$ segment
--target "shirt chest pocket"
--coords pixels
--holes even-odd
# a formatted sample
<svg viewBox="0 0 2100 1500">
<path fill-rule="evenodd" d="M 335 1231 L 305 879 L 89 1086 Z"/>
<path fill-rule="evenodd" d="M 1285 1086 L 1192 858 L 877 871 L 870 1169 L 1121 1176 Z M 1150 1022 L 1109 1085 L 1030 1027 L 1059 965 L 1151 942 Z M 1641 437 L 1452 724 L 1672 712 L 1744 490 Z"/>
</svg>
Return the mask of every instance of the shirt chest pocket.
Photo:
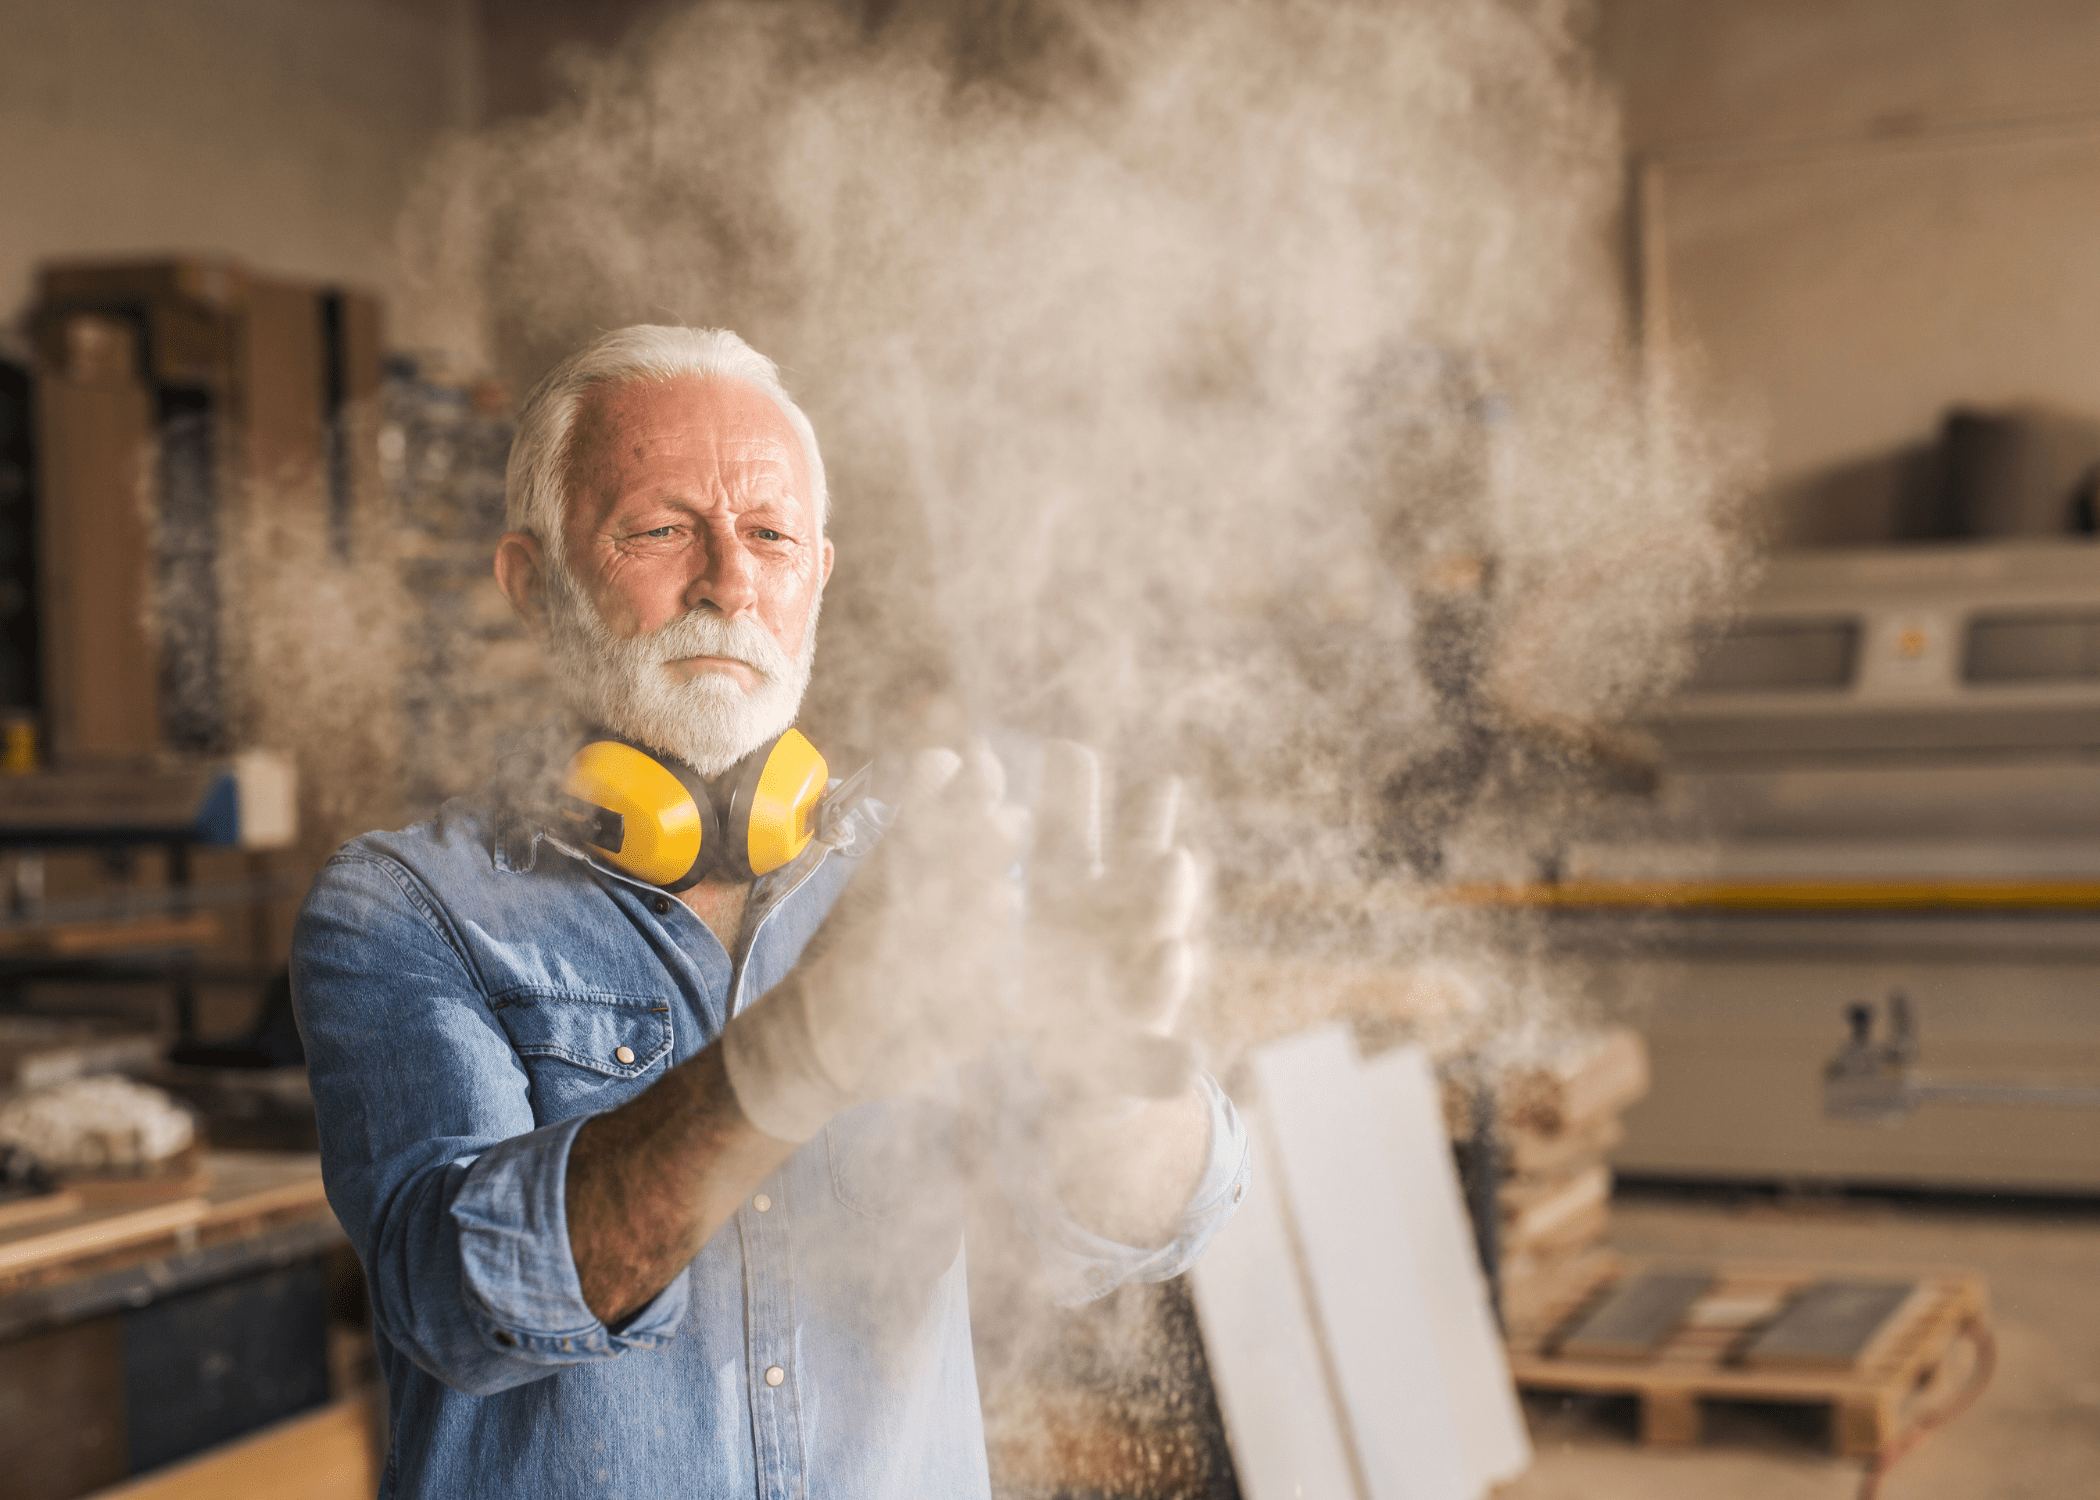
<svg viewBox="0 0 2100 1500">
<path fill-rule="evenodd" d="M 493 1010 L 527 1071 L 535 1121 L 542 1125 L 618 1105 L 647 1087 L 667 1068 L 672 1046 L 671 1007 L 663 998 L 531 989 L 511 992 L 494 1001 Z"/>
<path fill-rule="evenodd" d="M 887 1217 L 939 1193 L 949 1184 L 953 1163 L 953 1111 L 907 1095 L 864 1104 L 837 1115 L 825 1126 L 825 1142 L 834 1194 L 846 1207 L 866 1217 Z"/>
</svg>

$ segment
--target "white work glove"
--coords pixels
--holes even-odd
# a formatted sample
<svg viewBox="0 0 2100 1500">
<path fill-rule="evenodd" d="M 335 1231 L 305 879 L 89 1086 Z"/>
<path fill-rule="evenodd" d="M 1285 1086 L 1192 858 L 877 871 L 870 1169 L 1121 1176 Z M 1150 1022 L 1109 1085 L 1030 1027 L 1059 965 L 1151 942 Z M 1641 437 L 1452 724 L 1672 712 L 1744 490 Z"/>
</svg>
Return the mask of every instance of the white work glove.
<svg viewBox="0 0 2100 1500">
<path fill-rule="evenodd" d="M 835 1112 L 907 1089 L 981 1050 L 1011 1025 L 1010 988 L 1020 930 L 1020 893 L 1012 874 L 1026 836 L 1026 813 L 1003 805 L 1004 776 L 996 756 L 978 739 L 962 755 L 943 749 L 918 752 L 896 819 L 786 977 L 750 1008 L 730 1020 L 723 1034 L 724 1064 L 745 1117 L 769 1136 L 795 1142 L 808 1140 Z"/>
<path fill-rule="evenodd" d="M 1071 740 L 1046 742 L 1028 881 L 1026 1023 L 1037 1068 L 1063 1108 L 1102 1122 L 1135 1114 L 1144 1100 L 1176 1097 L 1189 1088 L 1199 1067 L 1195 1048 L 1171 1035 L 1193 985 L 1198 961 L 1196 934 L 1200 882 L 1195 859 L 1174 838 L 1180 783 L 1167 779 L 1136 798 L 1120 837 L 1103 850 L 1101 762 L 1092 750 Z"/>
</svg>

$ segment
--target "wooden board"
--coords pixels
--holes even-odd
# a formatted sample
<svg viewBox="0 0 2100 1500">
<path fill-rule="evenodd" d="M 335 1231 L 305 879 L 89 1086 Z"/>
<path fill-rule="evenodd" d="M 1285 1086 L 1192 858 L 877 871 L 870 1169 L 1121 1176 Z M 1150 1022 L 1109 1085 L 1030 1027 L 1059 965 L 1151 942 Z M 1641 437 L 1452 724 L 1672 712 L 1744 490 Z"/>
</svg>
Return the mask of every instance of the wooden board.
<svg viewBox="0 0 2100 1500">
<path fill-rule="evenodd" d="M 1538 1245 L 1565 1243 L 1579 1226 L 1608 1210 L 1612 1179 L 1608 1168 L 1599 1163 L 1560 1181 L 1543 1184 L 1532 1195 L 1517 1195 L 1515 1203 L 1503 1199 L 1503 1242 L 1509 1253 Z"/>
<path fill-rule="evenodd" d="M 1280 1177 L 1264 1130 L 1249 1129 L 1254 1171 L 1249 1192 L 1190 1273 L 1196 1309 L 1241 1492 L 1246 1500 L 1295 1500 L 1304 1494 L 1360 1500 L 1353 1462 L 1331 1398 L 1318 1331 L 1305 1296 L 1278 1185 Z"/>
<path fill-rule="evenodd" d="M 1507 1127 L 1502 1134 L 1503 1165 L 1511 1188 L 1519 1188 L 1531 1179 L 1558 1177 L 1605 1159 L 1624 1140 L 1624 1128 L 1617 1115 L 1592 1122 L 1579 1130 L 1550 1135 L 1517 1126 Z"/>
<path fill-rule="evenodd" d="M 1511 1124 L 1547 1137 L 1597 1128 L 1648 1093 L 1650 1078 L 1646 1044 L 1638 1032 L 1617 1026 L 1568 1049 L 1564 1055 L 1543 1066 L 1508 1068 L 1500 1084 L 1502 1114 Z"/>
<path fill-rule="evenodd" d="M 1374 1100 L 1345 1028 L 1333 1024 L 1264 1048 L 1249 1059 L 1280 1170 L 1279 1179 L 1329 1366 L 1338 1409 L 1355 1454 L 1366 1500 L 1471 1500 L 1485 1490 L 1459 1443 L 1455 1392 L 1441 1369 L 1423 1273 Z M 1443 1295 L 1467 1295 L 1471 1286 L 1443 1289 Z"/>
<path fill-rule="evenodd" d="M 206 1152 L 203 1156 L 204 1190 L 170 1203 L 133 1204 L 81 1201 L 69 1213 L 0 1228 L 0 1295 L 15 1290 L 23 1280 L 73 1274 L 72 1267 L 91 1261 L 101 1264 L 163 1252 L 171 1242 L 224 1238 L 266 1221 L 325 1215 L 328 1211 L 317 1156 L 305 1153 L 245 1152 Z"/>
<path fill-rule="evenodd" d="M 86 1205 L 86 1200 L 76 1192 L 63 1190 L 0 1202 L 0 1231 L 78 1214 Z"/>
<path fill-rule="evenodd" d="M 73 1173 L 64 1178 L 65 1187 L 77 1194 L 87 1206 L 131 1208 L 203 1195 L 212 1187 L 212 1178 L 203 1163 L 204 1151 L 194 1142 L 188 1148 L 140 1173 Z"/>
<path fill-rule="evenodd" d="M 1529 1438 L 1507 1366 L 1453 1158 L 1443 1127 L 1439 1085 L 1425 1052 L 1411 1047 L 1389 1051 L 1363 1067 L 1396 1179 L 1434 1335 L 1438 1368 L 1451 1392 L 1459 1439 L 1472 1473 L 1483 1488 L 1510 1480 L 1527 1468 L 1531 1458 Z"/>
<path fill-rule="evenodd" d="M 1982 1276 L 1964 1271 L 1874 1273 L 1916 1283 L 1916 1293 L 1880 1330 L 1852 1370 L 1762 1369 L 1741 1365 L 1738 1355 L 1802 1290 L 1826 1278 L 1826 1268 L 1726 1265 L 1715 1268 L 1713 1284 L 1650 1358 L 1639 1362 L 1563 1359 L 1551 1353 L 1561 1334 L 1608 1290 L 1619 1270 L 1588 1286 L 1572 1280 L 1524 1320 L 1511 1318 L 1507 1339 L 1512 1372 L 1520 1389 L 1630 1395 L 1640 1402 L 1643 1441 L 1658 1447 L 1697 1443 L 1701 1400 L 1823 1405 L 1830 1410 L 1833 1447 L 1841 1456 L 1868 1457 L 1884 1451 L 1913 1419 L 1922 1392 L 1931 1387 L 1967 1325 L 1987 1318 L 1987 1296 Z"/>
<path fill-rule="evenodd" d="M 1497 1104 L 1497 1125 L 1506 1140 L 1521 1139 L 1521 1157 L 1512 1155 L 1511 1170 L 1551 1170 L 1518 1163 L 1571 1162 L 1600 1157 L 1608 1148 L 1619 1114 L 1646 1094 L 1651 1083 L 1647 1045 L 1640 1033 L 1626 1027 L 1615 1027 L 1566 1037 L 1542 1057 L 1506 1063 L 1492 1078 Z M 1446 1125 L 1453 1139 L 1466 1140 L 1475 1128 L 1475 1087 L 1462 1073 L 1445 1078 L 1443 1100 Z"/>
<path fill-rule="evenodd" d="M 0 1240 L 0 1277 L 164 1238 L 201 1224 L 210 1212 L 210 1204 L 201 1197 L 106 1213 L 90 1207 L 55 1225 L 38 1226 L 22 1236 Z"/>
</svg>

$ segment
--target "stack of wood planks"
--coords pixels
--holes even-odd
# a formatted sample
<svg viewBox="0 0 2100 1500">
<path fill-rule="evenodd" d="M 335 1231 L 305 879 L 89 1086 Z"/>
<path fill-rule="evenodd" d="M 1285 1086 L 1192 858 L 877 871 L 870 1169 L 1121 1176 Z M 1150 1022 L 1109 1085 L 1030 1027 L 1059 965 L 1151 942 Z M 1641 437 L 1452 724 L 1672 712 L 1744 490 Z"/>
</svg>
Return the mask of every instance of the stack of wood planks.
<svg viewBox="0 0 2100 1500">
<path fill-rule="evenodd" d="M 1616 1027 L 1572 1037 L 1546 1054 L 1495 1067 L 1487 1076 L 1495 1098 L 1500 1177 L 1495 1240 L 1502 1307 L 1506 1321 L 1523 1318 L 1570 1280 L 1593 1282 L 1611 1253 L 1604 1248 L 1612 1180 L 1608 1157 L 1623 1137 L 1621 1114 L 1646 1093 L 1649 1081 L 1647 1049 L 1638 1032 Z M 1475 1129 L 1476 1088 L 1460 1077 L 1445 1084 L 1445 1120 L 1455 1140 L 1468 1141 Z"/>
</svg>

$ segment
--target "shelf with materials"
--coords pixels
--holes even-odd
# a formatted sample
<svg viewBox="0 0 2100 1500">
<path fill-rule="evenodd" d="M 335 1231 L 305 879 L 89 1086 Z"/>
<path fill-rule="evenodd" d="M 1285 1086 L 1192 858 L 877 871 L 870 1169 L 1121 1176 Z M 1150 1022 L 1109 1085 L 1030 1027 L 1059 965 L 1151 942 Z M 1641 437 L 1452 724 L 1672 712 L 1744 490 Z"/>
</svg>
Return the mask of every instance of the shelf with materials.
<svg viewBox="0 0 2100 1500">
<path fill-rule="evenodd" d="M 286 890 L 256 856 L 289 841 L 293 823 L 290 772 L 272 757 L 250 755 L 227 760 L 168 760 L 154 764 L 87 766 L 0 778 L 0 853 L 11 857 L 13 876 L 7 911 L 0 913 L 0 982 L 17 991 L 32 981 L 76 983 L 112 979 L 166 986 L 172 1035 L 177 1046 L 196 1040 L 199 954 L 223 939 L 227 917 L 279 898 Z M 80 853 L 96 855 L 103 866 L 97 889 L 70 896 L 46 897 L 42 873 L 47 855 Z M 248 878 L 200 882 L 193 878 L 200 855 L 217 850 L 247 851 Z M 146 854 L 158 855 L 160 882 L 143 884 L 138 873 Z"/>
</svg>

